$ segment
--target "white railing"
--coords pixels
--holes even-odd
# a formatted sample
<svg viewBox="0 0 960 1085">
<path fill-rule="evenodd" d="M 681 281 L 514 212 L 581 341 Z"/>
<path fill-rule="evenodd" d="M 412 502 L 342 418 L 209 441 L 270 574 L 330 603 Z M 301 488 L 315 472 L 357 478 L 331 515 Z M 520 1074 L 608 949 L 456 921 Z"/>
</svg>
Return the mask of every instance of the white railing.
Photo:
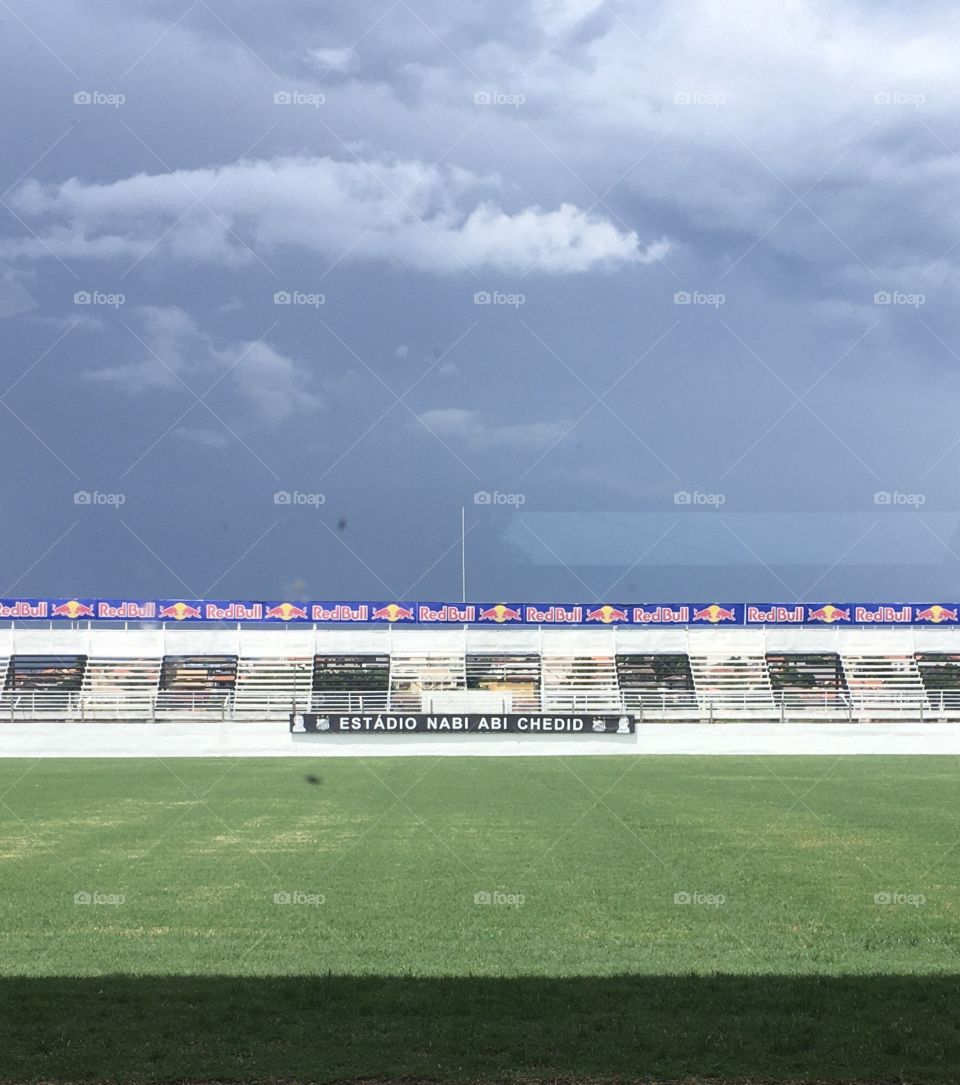
<svg viewBox="0 0 960 1085">
<path fill-rule="evenodd" d="M 960 720 L 960 690 L 928 691 L 921 693 L 859 690 L 853 695 L 845 691 L 812 688 L 808 690 L 773 691 L 772 699 L 764 692 L 743 691 L 734 699 L 727 689 L 714 701 L 709 690 L 630 690 L 621 692 L 572 690 L 517 707 L 514 712 L 630 714 L 642 722 L 765 720 L 788 722 L 795 720 L 852 721 L 879 720 L 927 721 Z M 289 690 L 257 691 L 257 696 L 238 701 L 232 691 L 10 691 L 0 692 L 0 721 L 61 720 L 169 721 L 174 720 L 248 721 L 285 720 L 291 712 L 347 713 L 422 712 L 430 695 L 405 691 L 321 691 L 292 696 Z M 467 696 L 461 706 L 455 702 L 455 691 L 443 691 L 444 713 L 479 711 Z"/>
<path fill-rule="evenodd" d="M 408 695 L 391 694 L 387 691 L 313 691 L 310 700 L 310 711 L 315 712 L 344 713 L 385 712 L 401 705 L 397 703 Z M 402 705 L 406 710 L 405 699 Z"/>
<path fill-rule="evenodd" d="M 81 696 L 80 692 L 45 691 L 7 691 L 0 693 L 0 719 L 80 719 Z"/>
<path fill-rule="evenodd" d="M 286 692 L 267 692 L 236 705 L 233 692 L 211 691 L 168 691 L 5 691 L 0 694 L 0 722 L 40 720 L 145 722 L 178 720 L 285 720 L 292 711 L 303 711 L 309 708 L 309 698 L 292 699 Z"/>
</svg>

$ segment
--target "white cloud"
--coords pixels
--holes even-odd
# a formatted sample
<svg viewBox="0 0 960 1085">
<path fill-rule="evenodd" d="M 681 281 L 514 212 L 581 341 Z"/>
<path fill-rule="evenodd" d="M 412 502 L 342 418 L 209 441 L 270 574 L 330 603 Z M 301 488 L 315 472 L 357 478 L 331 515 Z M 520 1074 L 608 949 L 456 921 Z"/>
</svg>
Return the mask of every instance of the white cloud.
<svg viewBox="0 0 960 1085">
<path fill-rule="evenodd" d="M 479 411 L 451 407 L 428 410 L 420 413 L 417 417 L 426 427 L 438 436 L 477 450 L 510 450 L 533 449 L 549 445 L 562 437 L 569 427 L 566 422 L 539 422 L 515 424 L 490 424 L 484 421 Z"/>
<path fill-rule="evenodd" d="M 18 315 L 38 307 L 38 302 L 9 269 L 0 269 L 0 318 Z"/>
<path fill-rule="evenodd" d="M 234 344 L 229 350 L 217 352 L 221 361 L 230 365 L 233 357 L 241 356 L 231 372 L 237 391 L 247 402 L 251 412 L 259 416 L 268 424 L 278 424 L 297 414 L 308 413 L 320 406 L 320 400 L 308 390 L 309 374 L 304 368 L 266 343 L 262 342 Z"/>
<path fill-rule="evenodd" d="M 264 341 L 236 341 L 218 347 L 211 336 L 201 330 L 191 316 L 179 308 L 144 306 L 134 312 L 140 327 L 134 330 L 138 338 L 130 341 L 138 359 L 86 372 L 87 379 L 116 388 L 126 394 L 139 396 L 150 392 L 188 388 L 201 395 L 218 378 L 244 402 L 246 415 L 265 425 L 277 425 L 298 414 L 308 413 L 320 407 L 320 400 L 310 389 L 312 378 L 308 370 Z M 179 436 L 203 443 L 204 431 L 183 429 Z"/>
<path fill-rule="evenodd" d="M 481 194 L 497 189 L 498 181 L 463 169 L 426 166 L 417 160 L 346 162 L 326 157 L 289 157 L 241 162 L 213 169 L 182 170 L 160 175 L 140 174 L 104 185 L 71 179 L 59 184 L 24 183 L 10 199 L 18 213 L 36 223 L 38 236 L 3 242 L 0 251 L 9 256 L 115 259 L 136 259 L 158 250 L 194 262 L 250 263 L 254 258 L 249 248 L 267 254 L 283 247 L 319 252 L 331 259 L 375 259 L 432 272 L 458 272 L 469 268 L 566 273 L 659 260 L 670 247 L 665 239 L 643 245 L 635 232 L 615 226 L 607 218 L 564 202 L 554 211 L 531 205 L 510 213 Z"/>
<path fill-rule="evenodd" d="M 225 448 L 231 443 L 228 433 L 224 430 L 216 430 L 207 428 L 178 426 L 172 431 L 171 436 L 193 443 L 212 448 Z"/>
<path fill-rule="evenodd" d="M 319 47 L 308 50 L 308 54 L 322 74 L 328 71 L 346 72 L 354 65 L 355 55 L 351 48 L 327 48 Z"/>
</svg>

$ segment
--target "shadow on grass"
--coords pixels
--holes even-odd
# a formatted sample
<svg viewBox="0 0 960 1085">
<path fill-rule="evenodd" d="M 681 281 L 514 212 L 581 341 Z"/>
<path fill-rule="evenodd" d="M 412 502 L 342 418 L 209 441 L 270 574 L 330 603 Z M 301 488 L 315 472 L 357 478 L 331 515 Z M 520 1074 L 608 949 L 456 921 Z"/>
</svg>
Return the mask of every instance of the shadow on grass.
<svg viewBox="0 0 960 1085">
<path fill-rule="evenodd" d="M 470 978 L 105 976 L 0 979 L 0 1080 L 9 1081 L 123 1080 L 128 1081 L 344 1081 L 357 1078 L 455 1080 L 506 1078 L 672 1079 L 697 1076 L 768 1081 L 956 1081 L 960 1072 L 960 976 L 925 977 L 750 977 Z"/>
</svg>

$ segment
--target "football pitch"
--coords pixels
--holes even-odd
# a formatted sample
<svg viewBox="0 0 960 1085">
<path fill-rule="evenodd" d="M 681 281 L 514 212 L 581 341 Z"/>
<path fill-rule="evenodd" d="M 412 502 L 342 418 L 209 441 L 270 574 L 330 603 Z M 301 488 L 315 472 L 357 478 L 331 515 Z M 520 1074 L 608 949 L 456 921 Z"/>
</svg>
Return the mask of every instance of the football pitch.
<svg viewBox="0 0 960 1085">
<path fill-rule="evenodd" d="M 0 1080 L 13 1081 L 551 1081 L 555 1080 L 954 1081 L 960 1059 L 960 759 L 949 757 L 550 757 L 540 758 L 0 760 Z"/>
</svg>

